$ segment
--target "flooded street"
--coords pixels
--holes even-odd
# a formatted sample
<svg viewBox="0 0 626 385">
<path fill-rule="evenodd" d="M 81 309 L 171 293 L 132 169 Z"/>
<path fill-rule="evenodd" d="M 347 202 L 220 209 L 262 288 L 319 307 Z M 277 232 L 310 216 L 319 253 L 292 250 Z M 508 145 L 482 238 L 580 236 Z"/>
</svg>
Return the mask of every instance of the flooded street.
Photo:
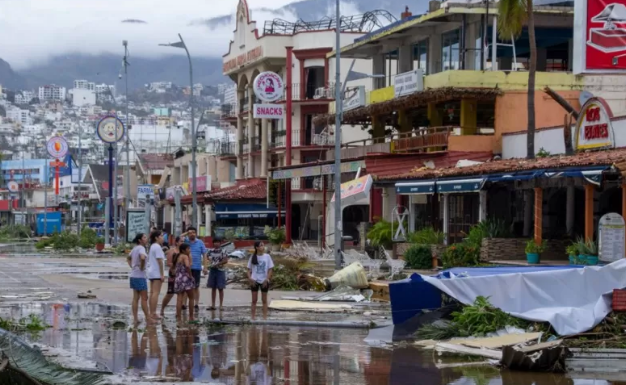
<svg viewBox="0 0 626 385">
<path fill-rule="evenodd" d="M 91 363 L 91 367 L 110 372 L 127 379 L 121 383 L 143 382 L 239 384 L 274 384 L 311 385 L 334 384 L 507 385 L 594 385 L 625 384 L 604 379 L 619 379 L 620 374 L 599 376 L 597 380 L 589 373 L 565 375 L 514 373 L 487 366 L 453 367 L 464 360 L 458 357 L 440 356 L 432 351 L 418 349 L 407 343 L 391 346 L 371 346 L 364 341 L 370 332 L 364 328 L 296 327 L 249 325 L 218 326 L 214 324 L 176 327 L 173 307 L 167 308 L 165 320 L 156 326 L 130 328 L 130 292 L 127 281 L 127 267 L 123 258 L 116 257 L 54 258 L 29 253 L 24 249 L 25 254 L 0 254 L 0 318 L 19 320 L 35 314 L 51 327 L 41 332 L 21 334 L 23 338 L 42 347 L 51 356 L 74 356 Z M 246 290 L 227 289 L 224 313 L 205 311 L 210 293 L 202 289 L 200 319 L 242 320 L 249 316 L 249 294 Z M 344 312 L 340 313 L 288 312 L 270 311 L 270 320 L 343 321 L 363 318 L 363 314 Z M 76 292 L 91 290 L 98 298 L 82 301 L 77 299 Z M 287 295 L 308 295 L 302 292 L 271 292 L 270 296 L 275 299 Z M 372 305 L 364 305 L 362 310 L 372 313 L 389 311 Z M 371 317 L 377 322 L 388 322 L 387 316 Z"/>
</svg>

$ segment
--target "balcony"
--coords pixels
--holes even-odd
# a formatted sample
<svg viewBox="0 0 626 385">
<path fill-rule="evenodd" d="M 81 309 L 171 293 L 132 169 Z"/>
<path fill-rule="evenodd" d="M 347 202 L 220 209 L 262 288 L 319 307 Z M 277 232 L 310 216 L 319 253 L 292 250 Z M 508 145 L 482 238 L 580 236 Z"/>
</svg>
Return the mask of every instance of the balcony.
<svg viewBox="0 0 626 385">
<path fill-rule="evenodd" d="M 240 112 L 245 112 L 249 111 L 249 98 L 245 97 L 247 98 L 240 99 L 239 102 Z"/>
<path fill-rule="evenodd" d="M 325 102 L 335 97 L 335 92 L 334 83 L 330 83 L 327 85 L 321 85 L 302 83 L 292 83 L 291 89 L 292 101 L 297 102 L 309 102 L 313 103 L 317 101 L 321 102 Z M 287 90 L 279 101 L 286 101 L 287 95 Z"/>
<path fill-rule="evenodd" d="M 221 142 L 219 145 L 218 150 L 218 154 L 224 156 L 226 156 L 235 155 L 236 147 L 236 143 L 234 142 Z"/>
</svg>

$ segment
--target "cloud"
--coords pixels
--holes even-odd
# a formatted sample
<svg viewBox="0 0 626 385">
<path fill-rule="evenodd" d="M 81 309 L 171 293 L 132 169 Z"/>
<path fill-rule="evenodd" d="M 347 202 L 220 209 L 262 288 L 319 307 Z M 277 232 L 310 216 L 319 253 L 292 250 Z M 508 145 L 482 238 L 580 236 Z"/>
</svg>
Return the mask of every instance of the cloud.
<svg viewBox="0 0 626 385">
<path fill-rule="evenodd" d="M 66 54 L 79 53 L 96 55 L 106 53 L 123 55 L 122 40 L 128 40 L 131 55 L 152 58 L 174 54 L 185 54 L 182 50 L 158 46 L 159 43 L 170 43 L 178 40 L 178 32 L 182 35 L 193 56 L 218 57 L 227 51 L 229 42 L 233 36 L 234 24 L 230 20 L 212 29 L 197 21 L 232 14 L 236 11 L 238 0 L 23 0 L 0 0 L 0 57 L 19 70 L 43 63 L 52 57 Z M 265 9 L 251 13 L 261 29 L 265 20 L 270 20 L 277 17 L 292 21 L 297 17 L 290 13 L 274 14 L 272 10 L 293 2 L 293 0 L 248 0 L 252 7 Z"/>
</svg>

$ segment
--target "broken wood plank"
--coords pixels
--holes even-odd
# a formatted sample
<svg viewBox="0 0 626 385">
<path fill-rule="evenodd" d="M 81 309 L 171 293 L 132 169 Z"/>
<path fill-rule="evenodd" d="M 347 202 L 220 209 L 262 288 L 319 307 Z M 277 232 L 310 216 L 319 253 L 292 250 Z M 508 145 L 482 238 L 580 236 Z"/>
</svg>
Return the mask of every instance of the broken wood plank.
<svg viewBox="0 0 626 385">
<path fill-rule="evenodd" d="M 479 356 L 488 358 L 496 360 L 501 360 L 502 356 L 502 352 L 488 349 L 482 349 L 472 348 L 461 345 L 449 343 L 438 343 L 435 347 L 437 350 L 469 355 Z"/>
</svg>

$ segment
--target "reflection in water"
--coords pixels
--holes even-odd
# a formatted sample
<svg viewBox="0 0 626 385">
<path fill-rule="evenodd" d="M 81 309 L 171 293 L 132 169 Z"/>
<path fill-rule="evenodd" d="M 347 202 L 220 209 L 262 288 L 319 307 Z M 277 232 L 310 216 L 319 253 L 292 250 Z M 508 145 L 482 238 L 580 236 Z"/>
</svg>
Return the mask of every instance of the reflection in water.
<svg viewBox="0 0 626 385">
<path fill-rule="evenodd" d="M 119 307 L 93 303 L 23 303 L 0 307 L 0 317 L 19 319 L 32 314 L 38 314 L 53 327 L 29 339 L 43 344 L 65 349 L 77 355 L 94 361 L 116 373 L 126 373 L 136 376 L 151 376 L 164 377 L 167 383 L 182 383 L 192 381 L 207 383 L 263 385 L 281 383 L 288 385 L 362 384 L 371 385 L 401 385 L 405 384 L 440 385 L 612 385 L 619 384 L 597 380 L 573 380 L 561 375 L 508 372 L 489 367 L 467 367 L 438 370 L 435 364 L 455 362 L 458 358 L 451 359 L 407 346 L 391 349 L 367 346 L 363 341 L 368 331 L 318 328 L 236 327 L 222 329 L 208 328 L 177 328 L 173 323 L 129 331 L 126 326 L 115 330 L 113 323 L 120 320 L 129 321 L 129 307 Z M 221 314 L 210 314 L 211 318 L 221 317 Z"/>
</svg>

